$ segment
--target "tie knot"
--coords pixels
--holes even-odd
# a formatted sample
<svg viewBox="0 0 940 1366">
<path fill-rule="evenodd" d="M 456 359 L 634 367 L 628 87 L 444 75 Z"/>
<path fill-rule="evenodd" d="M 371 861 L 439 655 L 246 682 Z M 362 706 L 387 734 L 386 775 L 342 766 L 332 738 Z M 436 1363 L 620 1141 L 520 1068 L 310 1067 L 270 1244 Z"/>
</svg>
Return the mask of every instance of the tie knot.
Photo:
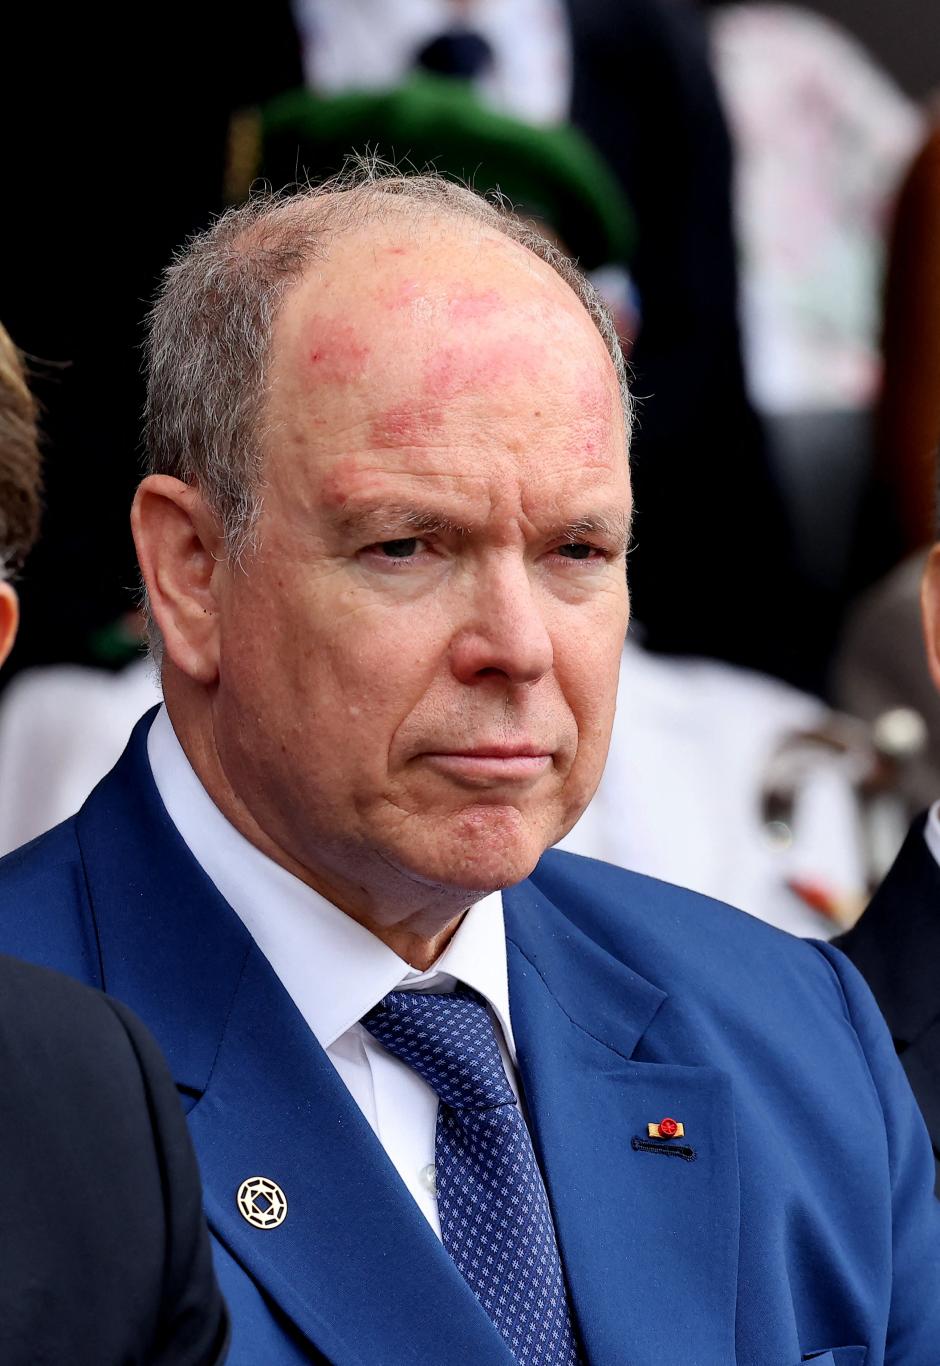
<svg viewBox="0 0 940 1366">
<path fill-rule="evenodd" d="M 415 62 L 419 67 L 443 76 L 470 79 L 483 75 L 493 64 L 493 52 L 491 46 L 481 35 L 469 30 L 454 29 L 431 40 L 416 53 Z"/>
<path fill-rule="evenodd" d="M 493 1025 L 484 1004 L 465 994 L 439 994 L 412 992 L 392 992 L 362 1018 L 362 1024 L 385 1048 L 414 1069 L 436 1093 L 442 1103 L 455 1109 L 484 1109 L 516 1103 L 505 1073 Z"/>
</svg>

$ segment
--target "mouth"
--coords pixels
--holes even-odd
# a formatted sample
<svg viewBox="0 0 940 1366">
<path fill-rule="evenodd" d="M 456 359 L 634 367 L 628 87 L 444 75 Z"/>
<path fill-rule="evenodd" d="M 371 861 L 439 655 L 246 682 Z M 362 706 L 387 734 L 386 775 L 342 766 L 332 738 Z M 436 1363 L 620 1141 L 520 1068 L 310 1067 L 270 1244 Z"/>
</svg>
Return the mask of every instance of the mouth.
<svg viewBox="0 0 940 1366">
<path fill-rule="evenodd" d="M 441 775 L 472 786 L 490 786 L 504 784 L 524 785 L 535 781 L 551 766 L 553 756 L 550 752 L 528 745 L 502 746 L 498 745 L 449 751 L 429 751 L 420 756 L 421 760 Z"/>
</svg>

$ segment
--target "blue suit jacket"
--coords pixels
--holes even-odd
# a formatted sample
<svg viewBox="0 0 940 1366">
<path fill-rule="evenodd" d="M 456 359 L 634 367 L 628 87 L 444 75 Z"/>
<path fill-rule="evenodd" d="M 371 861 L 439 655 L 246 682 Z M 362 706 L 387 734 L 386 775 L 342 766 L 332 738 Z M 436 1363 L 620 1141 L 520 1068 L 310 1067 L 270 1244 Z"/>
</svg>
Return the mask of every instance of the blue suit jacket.
<svg viewBox="0 0 940 1366">
<path fill-rule="evenodd" d="M 505 894 L 511 1012 L 524 1093 L 586 1354 L 592 1366 L 668 1362 L 689 1366 L 792 1366 L 811 1358 L 840 1366 L 936 1366 L 940 1359 L 940 1206 L 934 1200 L 931 1148 L 881 1018 L 851 964 L 830 948 L 794 940 L 748 917 L 679 889 L 573 856 L 549 852 L 530 879 Z M 232 1366 L 285 1366 L 324 1359 L 340 1366 L 511 1366 L 506 1349 L 397 1176 L 369 1126 L 243 925 L 192 859 L 162 807 L 148 768 L 145 719 L 124 756 L 75 818 L 0 862 L 0 949 L 65 970 L 127 1002 L 161 1042 L 190 1117 L 221 1281 L 233 1319 Z M 255 1229 L 237 1211 L 235 1193 L 243 1180 L 260 1174 L 279 1183 L 288 1197 L 287 1219 L 274 1230 Z M 652 1149 L 631 1142 L 667 1114 L 684 1123 L 686 1139 Z M 691 1148 L 692 1159 L 660 1149 Z"/>
</svg>

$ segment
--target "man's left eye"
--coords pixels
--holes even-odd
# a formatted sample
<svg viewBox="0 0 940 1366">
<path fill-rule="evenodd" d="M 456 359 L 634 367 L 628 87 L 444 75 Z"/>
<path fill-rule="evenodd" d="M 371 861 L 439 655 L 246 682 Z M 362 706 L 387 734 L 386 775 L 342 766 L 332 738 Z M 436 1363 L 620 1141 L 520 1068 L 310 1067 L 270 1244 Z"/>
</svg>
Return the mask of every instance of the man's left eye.
<svg viewBox="0 0 940 1366">
<path fill-rule="evenodd" d="M 396 559 L 403 559 L 413 557 L 416 553 L 421 542 L 418 537 L 410 537 L 377 543 L 376 550 L 387 558 Z"/>
<path fill-rule="evenodd" d="M 590 558 L 597 548 L 585 543 L 569 543 L 557 547 L 557 553 L 567 558 L 575 560 L 586 560 Z"/>
</svg>

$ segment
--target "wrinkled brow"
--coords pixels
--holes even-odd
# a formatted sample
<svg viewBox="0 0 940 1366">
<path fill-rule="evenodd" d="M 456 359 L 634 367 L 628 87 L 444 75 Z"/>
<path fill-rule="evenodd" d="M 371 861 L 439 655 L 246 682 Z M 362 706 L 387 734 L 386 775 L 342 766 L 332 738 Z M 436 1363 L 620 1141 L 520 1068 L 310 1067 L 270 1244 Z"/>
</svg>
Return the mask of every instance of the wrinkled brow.
<svg viewBox="0 0 940 1366">
<path fill-rule="evenodd" d="M 406 504 L 384 504 L 380 506 L 367 506 L 345 510 L 337 520 L 339 530 L 351 535 L 366 535 L 376 540 L 399 538 L 402 530 L 409 530 L 419 534 L 433 534 L 465 537 L 471 535 L 471 528 L 457 522 L 438 511 Z"/>
<path fill-rule="evenodd" d="M 473 528 L 458 522 L 437 510 L 406 504 L 385 504 L 378 506 L 367 506 L 345 510 L 337 519 L 338 529 L 343 533 L 377 541 L 400 538 L 403 529 L 419 535 L 439 535 L 461 538 L 472 536 Z M 561 543 L 578 542 L 600 537 L 608 541 L 620 551 L 625 551 L 630 535 L 630 519 L 624 511 L 612 514 L 589 514 L 557 525 L 549 532 L 550 538 Z"/>
<path fill-rule="evenodd" d="M 574 520 L 559 528 L 556 534 L 560 540 L 575 542 L 589 540 L 593 537 L 601 537 L 613 543 L 621 550 L 625 550 L 630 537 L 631 527 L 631 519 L 624 513 L 618 513 L 612 516 L 602 514 L 588 515 Z"/>
</svg>

